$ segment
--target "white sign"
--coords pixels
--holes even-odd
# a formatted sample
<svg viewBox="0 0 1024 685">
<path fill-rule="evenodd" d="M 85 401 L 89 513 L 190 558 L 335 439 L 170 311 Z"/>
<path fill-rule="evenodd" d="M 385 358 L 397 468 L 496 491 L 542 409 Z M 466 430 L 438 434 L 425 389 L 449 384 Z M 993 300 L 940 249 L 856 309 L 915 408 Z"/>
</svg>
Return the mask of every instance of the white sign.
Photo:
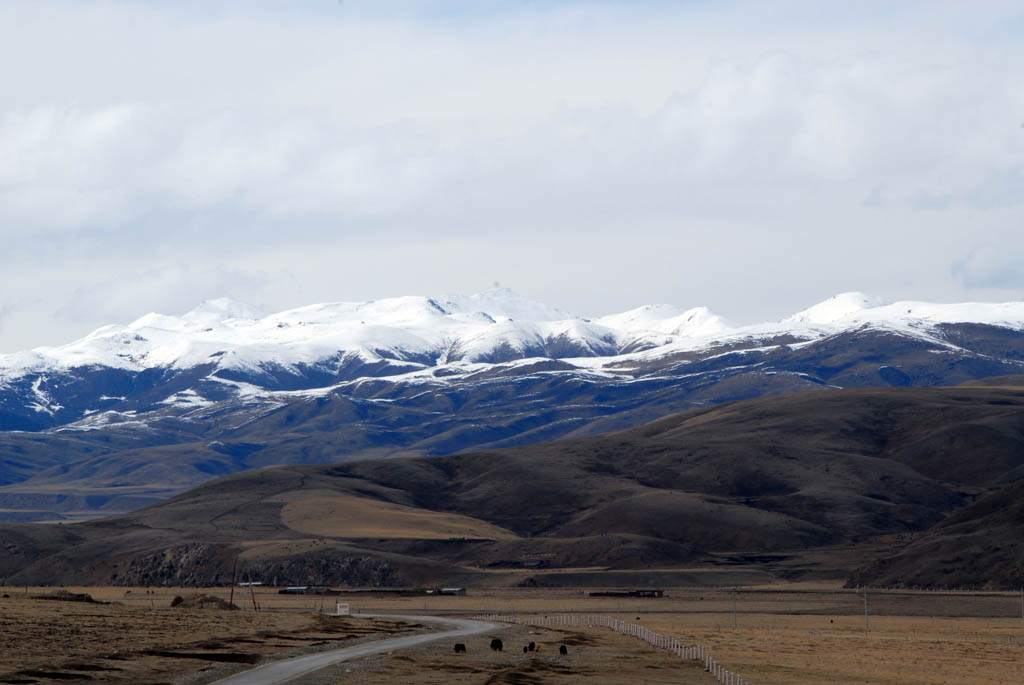
<svg viewBox="0 0 1024 685">
<path fill-rule="evenodd" d="M 350 606 L 348 603 L 336 602 L 336 615 L 340 616 L 343 615 L 350 615 Z"/>
</svg>

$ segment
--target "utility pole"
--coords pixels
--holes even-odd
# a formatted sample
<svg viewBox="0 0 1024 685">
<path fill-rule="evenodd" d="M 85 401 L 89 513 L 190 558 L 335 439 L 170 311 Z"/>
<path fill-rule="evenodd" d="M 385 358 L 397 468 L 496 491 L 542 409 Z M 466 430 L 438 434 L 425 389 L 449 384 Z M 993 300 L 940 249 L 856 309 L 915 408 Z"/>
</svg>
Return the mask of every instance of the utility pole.
<svg viewBox="0 0 1024 685">
<path fill-rule="evenodd" d="M 865 630 L 868 631 L 869 629 L 869 622 L 868 601 L 868 597 L 866 588 L 865 587 L 863 594 L 864 611 L 865 623 Z"/>
<path fill-rule="evenodd" d="M 231 588 L 229 602 L 229 606 L 233 606 L 233 598 L 236 582 L 238 559 L 237 553 L 234 562 L 231 584 Z"/>
<path fill-rule="evenodd" d="M 254 592 L 254 589 L 251 572 L 251 566 L 248 570 L 248 574 L 250 593 L 254 611 L 259 611 Z"/>
<path fill-rule="evenodd" d="M 734 588 L 732 591 L 732 595 L 733 623 L 734 630 L 737 626 L 737 590 Z"/>
</svg>

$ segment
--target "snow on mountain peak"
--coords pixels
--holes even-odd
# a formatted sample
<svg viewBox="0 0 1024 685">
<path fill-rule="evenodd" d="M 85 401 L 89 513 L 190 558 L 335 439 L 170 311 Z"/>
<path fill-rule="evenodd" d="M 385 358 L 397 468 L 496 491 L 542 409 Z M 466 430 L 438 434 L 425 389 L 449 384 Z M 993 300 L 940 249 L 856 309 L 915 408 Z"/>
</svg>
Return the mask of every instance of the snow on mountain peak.
<svg viewBox="0 0 1024 685">
<path fill-rule="evenodd" d="M 890 304 L 881 298 L 871 296 L 861 292 L 854 291 L 841 293 L 827 299 L 789 317 L 782 319 L 782 323 L 827 324 L 832 324 L 867 310 L 885 306 Z"/>
<path fill-rule="evenodd" d="M 660 304 L 658 305 L 646 305 L 617 314 L 608 315 L 595 320 L 600 324 L 616 330 L 627 331 L 634 335 L 651 332 L 686 337 L 699 337 L 720 334 L 734 327 L 729 322 L 706 307 L 697 307 L 685 310 L 674 305 Z"/>
<path fill-rule="evenodd" d="M 229 321 L 251 322 L 264 318 L 267 314 L 258 307 L 227 297 L 222 297 L 204 301 L 182 316 L 173 316 L 151 312 L 132 322 L 125 328 L 135 331 L 147 328 L 175 331 L 204 327 L 219 326 Z M 105 326 L 92 333 L 89 337 L 95 337 L 121 330 L 121 326 Z"/>
<path fill-rule="evenodd" d="M 648 305 L 590 320 L 572 315 L 501 288 L 473 294 L 439 297 L 405 296 L 368 301 L 315 304 L 267 315 L 253 306 L 227 298 L 209 299 L 181 317 L 150 313 L 128 325 L 108 325 L 71 344 L 0 356 L 0 382 L 42 369 L 99 366 L 140 370 L 147 368 L 188 368 L 202 364 L 257 370 L 266 367 L 301 369 L 304 365 L 337 364 L 339 359 L 356 357 L 372 363 L 388 360 L 407 366 L 491 361 L 516 355 L 582 359 L 587 356 L 609 357 L 635 353 L 656 355 L 695 349 L 734 339 L 771 339 L 783 335 L 809 340 L 854 326 L 874 325 L 913 335 L 928 335 L 929 328 L 946 323 L 978 323 L 1024 329 L 1024 302 L 935 304 L 916 302 L 888 303 L 860 292 L 842 293 L 780 321 L 737 327 L 705 307 L 685 309 L 671 305 Z"/>
<path fill-rule="evenodd" d="M 526 298 L 507 288 L 492 288 L 469 296 L 455 295 L 447 295 L 439 301 L 449 310 L 470 313 L 482 312 L 493 318 L 504 318 L 538 322 L 567 320 L 577 317 L 543 303 Z"/>
<path fill-rule="evenodd" d="M 240 320 L 260 320 L 267 314 L 258 307 L 227 297 L 214 298 L 216 299 L 205 300 L 181 318 L 186 321 L 205 321 L 214 320 L 221 322 L 233 319 Z"/>
</svg>

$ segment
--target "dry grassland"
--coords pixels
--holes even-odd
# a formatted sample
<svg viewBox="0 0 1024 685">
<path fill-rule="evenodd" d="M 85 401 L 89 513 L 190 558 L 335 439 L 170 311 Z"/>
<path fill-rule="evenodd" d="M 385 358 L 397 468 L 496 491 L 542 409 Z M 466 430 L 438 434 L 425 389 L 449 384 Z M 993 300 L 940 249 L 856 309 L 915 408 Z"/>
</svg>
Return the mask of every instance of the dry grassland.
<svg viewBox="0 0 1024 685">
<path fill-rule="evenodd" d="M 361 538 L 385 537 L 390 538 L 445 539 L 454 537 L 508 539 L 517 537 L 510 531 L 478 519 L 457 514 L 438 512 L 370 499 L 347 496 L 330 496 L 313 498 L 290 502 L 282 509 L 281 518 L 285 525 L 294 530 L 311 535 L 330 537 Z"/>
<path fill-rule="evenodd" d="M 711 685 L 716 681 L 696 663 L 680 661 L 663 650 L 657 650 L 635 639 L 607 630 L 585 630 L 516 626 L 493 633 L 504 641 L 504 649 L 501 653 L 490 650 L 491 635 L 481 635 L 463 640 L 467 650 L 465 654 L 454 654 L 452 641 L 443 641 L 430 646 L 377 656 L 332 667 L 303 682 L 307 685 L 332 685 L 339 683 L 366 685 L 392 685 L 410 683 L 421 685 L 516 685 L 553 684 L 621 685 L 625 683 L 678 685 L 687 683 Z M 522 647 L 532 641 L 538 645 L 540 651 L 523 653 Z M 557 649 L 564 643 L 569 653 L 562 657 Z"/>
<path fill-rule="evenodd" d="M 644 624 L 688 644 L 703 643 L 720 662 L 756 683 L 1024 683 L 1022 632 L 1019 619 L 966 619 L 907 617 L 876 617 L 866 632 L 863 617 L 836 617 L 748 614 L 739 616 L 736 629 L 722 614 L 660 614 L 648 617 Z"/>
<path fill-rule="evenodd" d="M 0 599 L 0 683 L 44 683 L 68 681 L 130 683 L 167 683 L 206 682 L 249 667 L 266 659 L 274 660 L 296 654 L 424 628 L 390 621 L 320 617 L 308 612 L 264 612 L 169 608 L 169 595 L 146 595 L 146 589 L 134 589 L 130 603 L 89 603 L 32 599 L 9 588 L 2 589 L 11 597 Z M 88 588 L 100 596 L 124 596 L 124 588 L 109 588 L 104 592 Z"/>
<path fill-rule="evenodd" d="M 536 616 L 573 612 L 612 615 L 678 638 L 682 643 L 705 645 L 720 663 L 755 683 L 1024 683 L 1024 633 L 1020 597 L 1012 593 L 982 593 L 868 592 L 869 617 L 866 631 L 862 596 L 830 584 L 778 584 L 773 587 L 740 589 L 735 595 L 735 628 L 732 591 L 717 589 L 670 590 L 664 599 L 590 598 L 583 593 L 516 590 L 475 593 L 465 597 L 399 598 L 366 598 L 360 602 L 368 610 L 400 611 L 424 608 L 442 613 L 496 610 Z M 579 631 L 587 635 L 611 633 L 594 629 Z M 633 640 L 634 650 L 649 649 L 641 642 Z"/>
<path fill-rule="evenodd" d="M 329 597 L 278 595 L 275 588 L 256 588 L 255 599 L 265 611 L 254 613 L 248 589 L 236 589 L 235 601 L 245 612 L 167 609 L 172 596 L 193 591 L 180 589 L 68 588 L 122 603 L 113 606 L 27 600 L 16 596 L 24 590 L 5 589 L 13 598 L 0 601 L 0 659 L 0 680 L 19 670 L 63 668 L 76 663 L 120 670 L 83 672 L 98 681 L 179 682 L 186 671 L 193 682 L 208 682 L 219 668 L 241 669 L 245 665 L 145 655 L 145 650 L 236 653 L 274 660 L 295 652 L 297 644 L 316 649 L 341 638 L 356 639 L 365 619 L 341 620 L 342 634 L 326 632 L 310 613 L 319 606 L 331 609 L 337 599 L 362 612 L 464 614 L 516 612 L 525 618 L 571 612 L 612 615 L 678 638 L 683 644 L 704 644 L 721 664 L 755 683 L 1024 683 L 1024 627 L 1019 596 L 1011 593 L 961 593 L 869 592 L 869 628 L 865 630 L 862 596 L 821 582 L 738 589 L 670 589 L 664 599 L 592 598 L 582 591 L 523 589 L 472 590 L 468 596 L 397 596 L 371 592 Z M 636 640 L 600 628 L 576 629 L 516 626 L 495 634 L 507 643 L 500 655 L 488 650 L 489 634 L 466 639 L 468 654 L 454 655 L 448 642 L 347 663 L 321 673 L 314 682 L 410 683 L 663 683 L 709 682 L 702 670 Z M 521 646 L 531 639 L 543 645 L 541 654 L 522 655 Z M 569 644 L 569 659 L 558 658 L 557 645 Z M 207 592 L 226 599 L 231 589 L 218 587 Z"/>
</svg>

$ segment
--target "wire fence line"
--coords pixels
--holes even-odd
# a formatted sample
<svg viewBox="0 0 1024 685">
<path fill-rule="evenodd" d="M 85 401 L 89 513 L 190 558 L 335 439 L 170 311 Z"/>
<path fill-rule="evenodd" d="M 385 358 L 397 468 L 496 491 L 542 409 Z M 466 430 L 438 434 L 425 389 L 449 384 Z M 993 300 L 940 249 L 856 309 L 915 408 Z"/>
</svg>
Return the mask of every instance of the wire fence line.
<svg viewBox="0 0 1024 685">
<path fill-rule="evenodd" d="M 473 617 L 481 620 L 528 625 L 594 627 L 604 627 L 643 640 L 654 647 L 667 650 L 682 660 L 695 660 L 702 664 L 707 672 L 724 685 L 750 685 L 749 681 L 730 671 L 715 660 L 703 645 L 684 645 L 673 637 L 655 632 L 638 623 L 633 623 L 605 615 L 592 615 L 578 614 L 543 616 L 530 616 L 507 614 L 483 614 Z"/>
</svg>

